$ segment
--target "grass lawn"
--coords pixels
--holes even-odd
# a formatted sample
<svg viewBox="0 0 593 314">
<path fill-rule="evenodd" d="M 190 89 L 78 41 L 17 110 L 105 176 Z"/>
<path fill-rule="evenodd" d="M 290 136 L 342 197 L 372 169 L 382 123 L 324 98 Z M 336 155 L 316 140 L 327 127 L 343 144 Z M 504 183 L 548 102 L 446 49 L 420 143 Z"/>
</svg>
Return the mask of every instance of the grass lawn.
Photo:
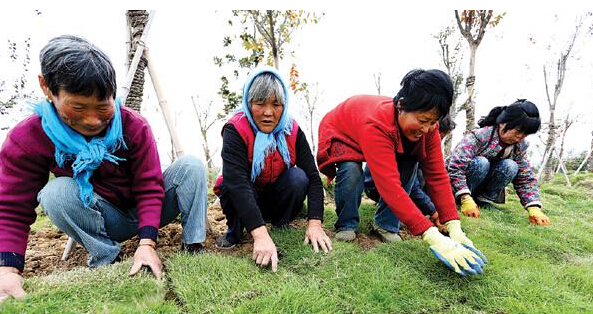
<svg viewBox="0 0 593 314">
<path fill-rule="evenodd" d="M 0 313 L 593 313 L 593 175 L 582 175 L 573 179 L 573 187 L 566 187 L 560 178 L 542 187 L 544 210 L 550 216 L 552 223 L 549 227 L 530 226 L 525 212 L 514 195 L 507 197 L 507 203 L 499 210 L 483 210 L 479 219 L 462 217 L 462 224 L 467 234 L 491 261 L 482 276 L 460 277 L 450 271 L 429 252 L 428 245 L 417 239 L 391 244 L 382 244 L 368 251 L 352 243 L 334 243 L 334 251 L 329 254 L 317 253 L 302 245 L 304 230 L 272 232 L 272 236 L 283 253 L 277 274 L 257 267 L 248 257 L 233 257 L 212 253 L 195 256 L 177 254 L 165 261 L 167 270 L 167 282 L 157 282 L 147 273 L 135 278 L 127 277 L 131 261 L 93 270 L 85 269 L 55 274 L 45 277 L 27 279 L 25 286 L 28 296 L 25 300 L 9 300 L 0 305 Z M 361 232 L 368 233 L 367 223 L 373 215 L 373 205 L 363 205 Z M 325 228 L 331 229 L 336 217 L 332 208 L 326 208 Z"/>
</svg>

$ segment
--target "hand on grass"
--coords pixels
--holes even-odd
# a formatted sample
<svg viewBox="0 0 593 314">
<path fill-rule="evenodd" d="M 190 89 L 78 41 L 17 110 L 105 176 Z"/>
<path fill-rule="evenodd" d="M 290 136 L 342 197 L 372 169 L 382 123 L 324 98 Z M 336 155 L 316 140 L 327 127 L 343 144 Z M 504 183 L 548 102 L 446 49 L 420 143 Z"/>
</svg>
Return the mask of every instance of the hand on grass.
<svg viewBox="0 0 593 314">
<path fill-rule="evenodd" d="M 153 240 L 149 239 L 141 239 L 133 258 L 133 264 L 128 275 L 132 276 L 138 273 L 142 266 L 148 266 L 158 280 L 161 280 L 163 275 L 163 265 L 156 252 L 156 244 Z"/>
<path fill-rule="evenodd" d="M 271 238 L 268 233 L 265 225 L 259 227 L 252 230 L 251 233 L 254 239 L 253 253 L 252 257 L 256 264 L 262 267 L 264 267 L 271 263 L 271 268 L 273 272 L 277 271 L 278 260 L 278 256 L 276 246 Z"/>
<path fill-rule="evenodd" d="M 550 224 L 550 219 L 544 214 L 539 206 L 530 206 L 526 208 L 528 212 L 530 224 L 546 226 Z"/>
<path fill-rule="evenodd" d="M 24 281 L 16 268 L 12 267 L 5 267 L 0 267 L 0 303 L 9 297 L 13 297 L 19 299 L 24 297 L 25 293 L 22 286 Z"/>
<path fill-rule="evenodd" d="M 333 250 L 330 238 L 327 236 L 322 227 L 321 220 L 315 219 L 310 219 L 306 230 L 304 242 L 303 244 L 306 245 L 310 243 L 312 245 L 315 252 L 319 252 L 319 246 L 326 253 Z"/>
<path fill-rule="evenodd" d="M 472 275 L 481 274 L 483 271 L 484 261 L 469 247 L 464 246 L 448 237 L 442 235 L 437 228 L 433 226 L 426 230 L 422 235 L 422 239 L 428 243 L 433 254 L 452 270 L 462 276 L 469 274 Z"/>
<path fill-rule="evenodd" d="M 470 217 L 479 218 L 479 214 L 480 214 L 478 206 L 470 195 L 466 194 L 465 196 L 462 196 L 461 201 L 461 213 L 466 216 Z"/>
</svg>

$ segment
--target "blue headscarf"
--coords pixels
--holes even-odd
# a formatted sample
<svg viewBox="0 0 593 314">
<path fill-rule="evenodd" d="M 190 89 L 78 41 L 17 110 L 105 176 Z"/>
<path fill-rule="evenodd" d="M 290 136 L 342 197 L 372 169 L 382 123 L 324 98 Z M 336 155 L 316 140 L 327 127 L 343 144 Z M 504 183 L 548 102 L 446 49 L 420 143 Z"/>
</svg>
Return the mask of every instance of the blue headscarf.
<svg viewBox="0 0 593 314">
<path fill-rule="evenodd" d="M 243 90 L 242 111 L 248 119 L 252 129 L 256 135 L 253 150 L 253 154 L 251 178 L 253 183 L 261 172 L 265 165 L 265 159 L 269 154 L 274 153 L 277 148 L 288 169 L 290 166 L 290 155 L 286 141 L 286 135 L 290 135 L 292 131 L 292 118 L 287 114 L 289 101 L 288 96 L 288 90 L 287 85 L 276 69 L 268 66 L 264 66 L 253 71 L 247 79 Z M 271 133 L 262 133 L 254 122 L 249 108 L 248 99 L 248 92 L 255 77 L 263 73 L 271 73 L 279 80 L 282 85 L 284 93 L 284 102 L 282 115 L 277 125 Z"/>
<path fill-rule="evenodd" d="M 55 146 L 55 152 L 54 156 L 58 166 L 63 167 L 65 161 L 74 160 L 72 165 L 73 173 L 73 177 L 79 187 L 79 197 L 85 206 L 90 206 L 93 200 L 93 188 L 89 180 L 95 169 L 99 167 L 104 160 L 117 164 L 124 159 L 112 154 L 121 147 L 127 149 L 123 136 L 120 107 L 121 103 L 121 99 L 116 99 L 114 114 L 104 136 L 100 137 L 96 136 L 87 141 L 84 136 L 80 134 L 64 123 L 57 113 L 53 105 L 47 99 L 34 104 L 34 112 L 41 117 L 42 128 L 46 134 Z"/>
</svg>

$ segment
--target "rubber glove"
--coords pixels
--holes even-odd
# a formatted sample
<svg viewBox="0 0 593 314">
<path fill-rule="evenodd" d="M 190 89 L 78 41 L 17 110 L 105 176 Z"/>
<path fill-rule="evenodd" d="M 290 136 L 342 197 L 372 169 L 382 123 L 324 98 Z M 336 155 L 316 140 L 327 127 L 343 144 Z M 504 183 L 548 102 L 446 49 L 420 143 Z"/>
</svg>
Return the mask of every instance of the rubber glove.
<svg viewBox="0 0 593 314">
<path fill-rule="evenodd" d="M 478 255 L 454 240 L 441 234 L 436 227 L 433 226 L 426 230 L 422 235 L 422 239 L 428 243 L 433 254 L 452 270 L 462 276 L 469 274 L 474 275 L 483 273 L 482 267 L 484 263 Z"/>
<path fill-rule="evenodd" d="M 549 224 L 550 223 L 550 219 L 544 214 L 539 206 L 528 206 L 527 209 L 529 216 L 529 220 L 531 224 L 540 225 L 544 226 Z"/>
<path fill-rule="evenodd" d="M 463 245 L 470 250 L 480 257 L 484 263 L 488 263 L 489 261 L 482 252 L 475 248 L 473 241 L 470 240 L 461 229 L 461 224 L 460 220 L 451 220 L 444 223 L 449 232 L 449 237 L 455 241 Z"/>
<path fill-rule="evenodd" d="M 477 218 L 479 218 L 479 213 L 480 215 L 479 209 L 477 205 L 471 196 L 467 196 L 462 198 L 461 201 L 461 213 L 466 216 Z"/>
</svg>

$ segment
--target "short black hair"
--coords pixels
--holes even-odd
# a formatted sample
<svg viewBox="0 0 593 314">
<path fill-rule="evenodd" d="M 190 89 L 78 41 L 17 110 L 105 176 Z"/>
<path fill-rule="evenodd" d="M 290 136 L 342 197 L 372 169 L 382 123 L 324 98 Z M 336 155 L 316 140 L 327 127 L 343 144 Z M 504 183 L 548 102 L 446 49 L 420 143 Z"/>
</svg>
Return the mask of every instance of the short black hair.
<svg viewBox="0 0 593 314">
<path fill-rule="evenodd" d="M 518 99 L 517 101 L 508 106 L 501 106 L 495 107 L 490 111 L 488 115 L 481 118 L 477 124 L 481 127 L 495 125 L 499 123 L 506 123 L 503 131 L 515 129 L 525 134 L 533 134 L 537 132 L 542 124 L 537 106 L 533 103 L 525 99 Z"/>
<path fill-rule="evenodd" d="M 424 112 L 437 108 L 439 119 L 448 115 L 450 106 L 451 106 L 453 97 L 453 85 L 449 75 L 440 70 L 434 69 L 428 70 L 416 69 L 407 73 L 402 80 L 400 84 L 401 88 L 394 98 L 393 101 L 396 106 L 399 100 L 401 104 L 401 109 L 408 112 L 413 111 L 420 111 Z"/>
<path fill-rule="evenodd" d="M 58 95 L 60 90 L 73 94 L 88 96 L 96 95 L 100 99 L 105 99 L 111 96 L 115 97 L 117 88 L 115 71 L 110 60 L 105 53 L 91 43 L 84 39 L 76 36 L 68 35 L 63 35 L 51 39 L 40 52 L 40 61 L 42 74 L 52 94 Z"/>
</svg>

